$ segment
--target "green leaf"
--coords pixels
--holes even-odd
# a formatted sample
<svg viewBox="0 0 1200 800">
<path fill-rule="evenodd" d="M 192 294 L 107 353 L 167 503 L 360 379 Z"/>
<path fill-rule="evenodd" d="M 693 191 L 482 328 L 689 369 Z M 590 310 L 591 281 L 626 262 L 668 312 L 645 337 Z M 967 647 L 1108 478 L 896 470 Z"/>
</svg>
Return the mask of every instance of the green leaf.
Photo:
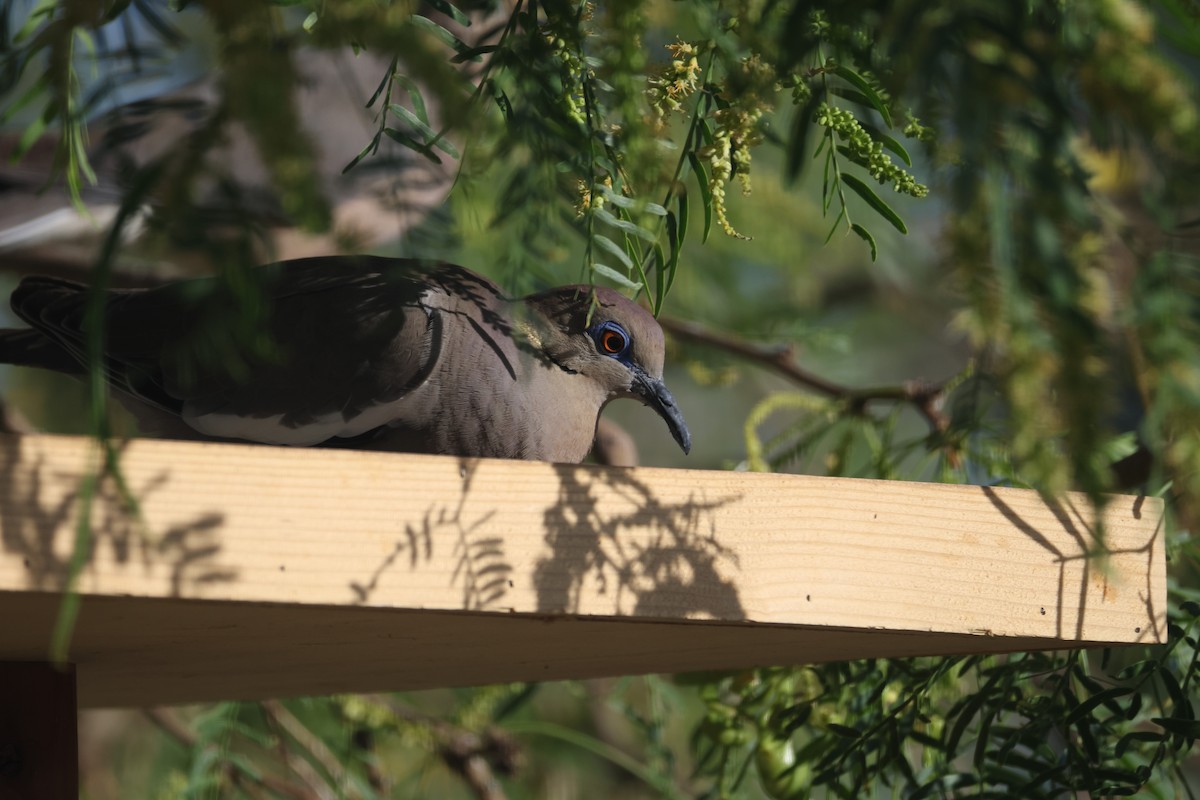
<svg viewBox="0 0 1200 800">
<path fill-rule="evenodd" d="M 91 32 L 83 28 L 75 28 L 72 32 L 72 34 L 86 50 L 88 55 L 92 56 L 96 55 L 96 43 Z"/>
<path fill-rule="evenodd" d="M 987 744 L 988 744 L 995 712 L 995 708 L 987 708 L 982 713 L 980 726 L 975 745 L 973 757 L 973 762 L 977 770 L 981 769 L 987 753 Z"/>
<path fill-rule="evenodd" d="M 319 15 L 315 12 L 311 12 L 305 19 L 302 24 L 302 29 L 306 32 L 311 32 L 319 20 Z"/>
<path fill-rule="evenodd" d="M 389 104 L 389 110 L 398 117 L 402 119 L 418 131 L 425 138 L 424 148 L 436 147 L 456 159 L 460 157 L 459 153 L 454 145 L 437 133 L 426 123 L 419 118 L 414 112 L 399 104 Z"/>
<path fill-rule="evenodd" d="M 956 755 L 962 738 L 971 722 L 981 710 L 991 696 L 991 692 L 997 681 L 997 677 L 993 677 L 980 689 L 966 701 L 946 739 L 946 753 L 952 757 Z"/>
<path fill-rule="evenodd" d="M 372 108 L 382 93 L 386 92 L 385 89 L 389 89 L 395 75 L 398 62 L 398 57 L 394 57 L 386 73 L 374 92 L 366 104 L 365 108 Z"/>
<path fill-rule="evenodd" d="M 832 176 L 835 187 L 839 176 L 832 168 L 834 147 L 831 145 L 826 155 L 823 171 L 822 191 L 823 215 L 827 214 L 831 205 L 835 192 L 831 191 L 831 176 Z M 824 138 L 832 142 L 831 135 Z"/>
<path fill-rule="evenodd" d="M 854 152 L 848 145 L 838 144 L 836 147 L 837 152 L 844 157 L 850 162 L 866 169 L 868 162 L 860 157 L 857 157 Z"/>
<path fill-rule="evenodd" d="M 668 235 L 671 250 L 667 266 L 667 274 L 666 291 L 669 292 L 675 278 L 683 244 L 686 239 L 689 208 L 686 194 L 680 194 L 677 198 L 678 215 L 667 217 Z"/>
<path fill-rule="evenodd" d="M 876 240 L 870 232 L 859 223 L 851 223 L 851 230 L 861 238 L 869 245 L 871 261 L 874 262 L 877 260 L 877 247 Z"/>
<path fill-rule="evenodd" d="M 596 261 L 592 266 L 593 272 L 607 278 L 622 287 L 634 291 L 642 289 L 642 284 L 632 281 L 623 273 Z"/>
<path fill-rule="evenodd" d="M 666 219 L 666 229 L 668 241 L 668 245 L 670 249 L 670 259 L 664 263 L 664 267 L 668 267 L 671 261 L 677 260 L 680 247 L 679 231 L 679 227 L 676 216 L 672 213 Z"/>
<path fill-rule="evenodd" d="M 1099 761 L 1100 757 L 1100 753 L 1099 746 L 1096 740 L 1095 734 L 1090 724 L 1092 720 L 1086 717 L 1076 719 L 1073 724 L 1082 745 L 1092 763 Z"/>
<path fill-rule="evenodd" d="M 408 18 L 408 23 L 424 30 L 460 54 L 466 51 L 470 48 L 448 30 L 424 16 L 414 14 Z"/>
<path fill-rule="evenodd" d="M 829 731 L 841 737 L 857 739 L 861 737 L 861 732 L 855 728 L 831 722 L 826 726 Z"/>
<path fill-rule="evenodd" d="M 846 210 L 844 205 L 840 210 L 831 227 L 823 243 L 827 245 L 839 228 L 841 223 L 846 219 Z"/>
<path fill-rule="evenodd" d="M 697 155 L 693 152 L 688 152 L 688 158 L 696 177 L 703 201 L 704 217 L 704 228 L 702 236 L 702 243 L 706 242 L 711 231 L 712 221 L 712 196 L 707 174 Z"/>
<path fill-rule="evenodd" d="M 1155 717 L 1150 720 L 1170 733 L 1184 736 L 1190 739 L 1200 738 L 1200 721 L 1192 719 L 1166 718 L 1161 718 Z"/>
<path fill-rule="evenodd" d="M 657 216 L 665 216 L 667 212 L 666 208 L 659 204 L 638 199 L 634 197 L 629 197 L 614 191 L 606 186 L 602 186 L 601 191 L 608 202 L 620 208 L 637 210 Z"/>
<path fill-rule="evenodd" d="M 471 27 L 471 20 L 464 12 L 451 3 L 446 0 L 428 0 L 429 4 L 442 13 L 450 17 L 457 23 L 466 27 Z"/>
<path fill-rule="evenodd" d="M 351 162 L 344 167 L 341 174 L 346 174 L 365 158 L 369 154 L 377 148 L 380 138 L 380 133 L 376 133 L 375 135 L 359 153 L 353 158 Z"/>
<path fill-rule="evenodd" d="M 1159 679 L 1171 697 L 1174 704 L 1174 713 L 1176 717 L 1188 720 L 1195 720 L 1195 713 L 1190 701 L 1183 690 L 1174 674 L 1169 669 L 1162 669 L 1158 674 Z"/>
<path fill-rule="evenodd" d="M 866 95 L 859 91 L 852 89 L 841 87 L 832 87 L 829 93 L 869 109 L 875 109 L 875 104 Z"/>
<path fill-rule="evenodd" d="M 515 115 L 512 104 L 508 96 L 498 84 L 494 81 L 490 80 L 486 82 L 487 88 L 490 88 L 494 100 L 504 116 L 507 124 L 515 124 Z"/>
<path fill-rule="evenodd" d="M 0 122 L 7 122 L 21 110 L 49 89 L 44 76 L 37 78 L 23 95 L 0 113 Z M 50 118 L 43 114 L 38 117 L 48 123 Z"/>
<path fill-rule="evenodd" d="M 842 182 L 850 188 L 878 213 L 904 235 L 908 233 L 905 223 L 893 209 L 889 206 L 866 184 L 862 180 L 851 174 L 842 172 L 840 176 Z"/>
<path fill-rule="evenodd" d="M 501 48 L 497 43 L 464 49 L 450 59 L 451 63 L 459 64 L 468 61 L 477 61 L 481 60 L 481 56 L 495 52 Z"/>
<path fill-rule="evenodd" d="M 1140 678 L 1152 672 L 1159 670 L 1161 666 L 1157 660 L 1151 659 L 1146 659 L 1130 665 L 1122 669 L 1117 676 L 1118 680 L 1127 681 Z"/>
<path fill-rule="evenodd" d="M 689 201 L 686 193 L 680 193 L 677 198 L 678 216 L 677 218 L 679 230 L 678 238 L 681 248 L 686 239 L 689 223 Z M 1200 618 L 1200 610 L 1195 614 Z"/>
<path fill-rule="evenodd" d="M 1114 752 L 1117 758 L 1122 757 L 1128 749 L 1131 744 L 1135 742 L 1160 743 L 1166 739 L 1166 734 L 1156 732 L 1144 731 L 1137 731 L 1127 734 L 1121 737 L 1116 746 Z"/>
<path fill-rule="evenodd" d="M 595 216 L 604 223 L 652 244 L 657 240 L 657 236 L 651 232 L 631 221 L 618 218 L 605 208 L 601 207 L 594 209 Z"/>
<path fill-rule="evenodd" d="M 412 150 L 421 154 L 436 164 L 442 164 L 441 160 L 431 149 L 429 145 L 418 141 L 404 132 L 391 128 L 385 128 L 383 133 L 393 140 Z"/>
<path fill-rule="evenodd" d="M 1091 713 L 1095 708 L 1109 701 L 1132 694 L 1134 690 L 1128 687 L 1116 687 L 1101 692 L 1076 705 L 1067 716 L 1064 721 L 1064 725 L 1069 725 Z"/>
<path fill-rule="evenodd" d="M 410 78 L 406 75 L 402 74 L 395 74 L 395 81 L 400 84 L 407 90 L 412 108 L 413 112 L 421 122 L 428 126 L 429 124 L 429 117 L 422 93 L 419 86 Z"/>
<path fill-rule="evenodd" d="M 628 270 L 633 270 L 633 262 L 622 247 L 612 240 L 600 234 L 594 234 L 592 238 L 593 242 L 617 258 L 624 267 Z"/>
<path fill-rule="evenodd" d="M 633 263 L 640 286 L 648 287 L 649 283 L 649 279 L 645 271 L 645 264 L 639 248 L 629 237 L 625 237 L 625 250 L 627 255 Z"/>
<path fill-rule="evenodd" d="M 39 116 L 26 127 L 10 156 L 10 162 L 14 163 L 20 160 L 41 137 L 48 125 L 47 121 L 44 116 Z"/>
<path fill-rule="evenodd" d="M 427 139 L 432 139 L 436 134 L 426 121 L 423 120 L 418 114 L 404 106 L 397 103 L 389 103 L 388 108 L 389 112 L 402 119 L 415 129 L 419 133 Z"/>
<path fill-rule="evenodd" d="M 882 143 L 884 147 L 896 154 L 910 169 L 912 165 L 911 157 L 905 147 L 896 139 L 881 129 L 873 125 L 865 123 L 861 123 L 863 128 L 873 139 Z"/>
<path fill-rule="evenodd" d="M 890 113 L 882 99 L 877 92 L 866 79 L 845 65 L 839 63 L 833 72 L 849 83 L 866 97 L 871 106 L 880 113 L 887 127 L 892 127 L 892 121 Z"/>
<path fill-rule="evenodd" d="M 814 151 L 813 158 L 814 160 L 822 154 L 827 143 L 828 142 L 833 140 L 832 134 L 827 132 L 821 139 L 817 147 Z"/>
<path fill-rule="evenodd" d="M 787 152 L 785 168 L 785 174 L 789 182 L 795 181 L 807 161 L 806 156 L 807 142 L 813 128 L 813 116 L 820 99 L 819 94 L 814 92 L 802 109 L 798 110 L 792 122 L 791 137 Z M 823 138 L 817 149 L 824 145 Z M 814 157 L 820 153 L 814 153 Z"/>
<path fill-rule="evenodd" d="M 1135 693 L 1122 713 L 1125 719 L 1131 721 L 1137 717 L 1141 710 L 1143 702 L 1143 696 L 1139 693 Z"/>
<path fill-rule="evenodd" d="M 12 44 L 20 44 L 36 30 L 41 23 L 41 19 L 52 17 L 58 7 L 58 0 L 39 0 L 38 4 L 29 13 L 27 20 L 12 38 Z M 8 7 L 6 3 L 6 12 Z"/>
<path fill-rule="evenodd" d="M 667 272 L 666 268 L 667 260 L 661 244 L 655 241 L 653 251 L 655 278 L 656 287 L 653 305 L 656 317 L 660 311 L 667 292 Z"/>
<path fill-rule="evenodd" d="M 1139 449 L 1138 436 L 1132 432 L 1126 432 L 1107 439 L 1099 444 L 1097 454 L 1103 456 L 1107 461 L 1114 463 L 1130 456 Z"/>
<path fill-rule="evenodd" d="M 898 140 L 884 133 L 879 133 L 878 138 L 886 148 L 896 154 L 908 167 L 912 168 L 912 160 L 908 152 Z"/>
</svg>

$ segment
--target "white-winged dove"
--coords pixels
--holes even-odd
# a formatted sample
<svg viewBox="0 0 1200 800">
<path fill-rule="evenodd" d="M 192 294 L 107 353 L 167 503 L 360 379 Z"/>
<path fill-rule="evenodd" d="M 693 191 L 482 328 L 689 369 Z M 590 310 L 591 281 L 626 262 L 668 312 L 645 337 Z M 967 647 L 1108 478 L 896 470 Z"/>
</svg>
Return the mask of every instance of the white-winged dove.
<svg viewBox="0 0 1200 800">
<path fill-rule="evenodd" d="M 207 279 L 184 281 L 151 289 L 111 291 L 104 300 L 104 370 L 118 397 L 146 424 L 168 434 L 291 445 L 345 444 L 373 449 L 570 462 L 582 461 L 592 446 L 600 410 L 612 399 L 632 396 L 657 411 L 684 452 L 690 450 L 690 433 L 662 378 L 664 346 L 662 330 L 650 314 L 620 294 L 602 287 L 571 286 L 510 300 L 490 281 L 463 268 L 376 257 L 314 257 L 251 270 L 248 289 L 234 294 L 228 283 Z M 0 361 L 83 374 L 87 350 L 85 325 L 86 287 L 58 279 L 29 276 L 13 291 L 12 307 L 33 329 L 0 331 Z"/>
</svg>

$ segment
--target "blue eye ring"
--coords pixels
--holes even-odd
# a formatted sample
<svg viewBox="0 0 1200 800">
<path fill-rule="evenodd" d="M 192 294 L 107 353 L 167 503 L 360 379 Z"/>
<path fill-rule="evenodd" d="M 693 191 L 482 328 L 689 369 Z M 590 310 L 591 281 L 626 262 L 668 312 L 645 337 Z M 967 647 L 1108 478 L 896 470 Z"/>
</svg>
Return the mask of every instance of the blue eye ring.
<svg viewBox="0 0 1200 800">
<path fill-rule="evenodd" d="M 632 344 L 631 338 L 621 325 L 612 321 L 605 321 L 593 327 L 590 332 L 598 351 L 603 355 L 614 358 L 620 359 L 626 356 Z"/>
</svg>

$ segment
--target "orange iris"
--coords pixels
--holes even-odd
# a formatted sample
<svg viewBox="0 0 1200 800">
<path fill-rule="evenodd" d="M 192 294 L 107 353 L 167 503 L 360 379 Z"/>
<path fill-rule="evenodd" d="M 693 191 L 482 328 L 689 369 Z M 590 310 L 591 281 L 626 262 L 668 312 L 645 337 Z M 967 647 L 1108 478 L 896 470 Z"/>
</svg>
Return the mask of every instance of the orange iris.
<svg viewBox="0 0 1200 800">
<path fill-rule="evenodd" d="M 626 343 L 624 337 L 619 333 L 613 330 L 606 330 L 601 337 L 601 346 L 608 354 L 616 354 L 621 352 L 624 348 Z"/>
</svg>

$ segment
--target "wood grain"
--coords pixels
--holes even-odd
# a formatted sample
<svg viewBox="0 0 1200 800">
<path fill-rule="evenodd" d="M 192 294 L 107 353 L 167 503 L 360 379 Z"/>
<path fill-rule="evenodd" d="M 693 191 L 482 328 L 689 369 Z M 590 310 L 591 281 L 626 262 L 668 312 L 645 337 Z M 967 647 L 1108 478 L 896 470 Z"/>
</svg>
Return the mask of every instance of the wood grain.
<svg viewBox="0 0 1200 800">
<path fill-rule="evenodd" d="M 72 651 L 83 705 L 127 705 L 650 672 L 809 662 L 851 657 L 988 651 L 1159 641 L 1165 636 L 1165 568 L 1159 500 L 1118 497 L 1106 507 L 1102 549 L 1085 500 L 1071 495 L 1052 505 L 1024 490 L 686 470 L 630 469 L 373 453 L 137 440 L 122 447 L 122 470 L 143 514 L 140 522 L 124 510 L 110 479 L 92 508 L 96 536 L 79 586 L 86 595 Z M 10 623 L 0 635 L 0 659 L 43 658 L 72 546 L 81 477 L 96 463 L 92 444 L 82 438 L 0 436 L 0 611 Z"/>
</svg>

